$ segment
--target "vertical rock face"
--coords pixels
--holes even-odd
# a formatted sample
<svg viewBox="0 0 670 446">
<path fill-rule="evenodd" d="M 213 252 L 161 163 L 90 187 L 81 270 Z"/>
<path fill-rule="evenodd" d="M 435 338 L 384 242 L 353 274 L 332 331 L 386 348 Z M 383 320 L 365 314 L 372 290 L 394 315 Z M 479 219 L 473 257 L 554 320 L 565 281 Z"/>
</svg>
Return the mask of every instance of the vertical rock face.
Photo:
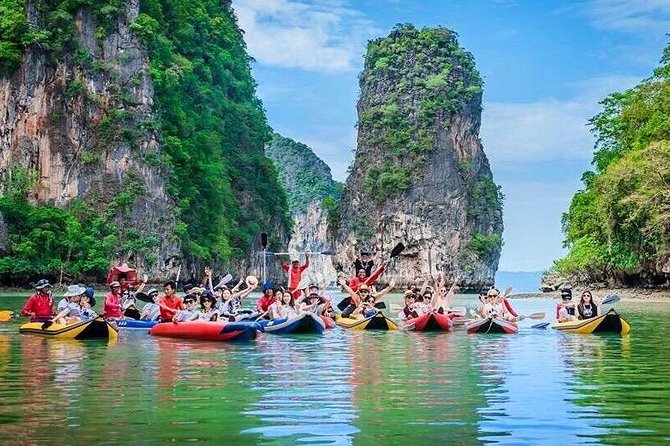
<svg viewBox="0 0 670 446">
<path fill-rule="evenodd" d="M 34 204 L 66 205 L 74 199 L 81 199 L 89 206 L 102 213 L 118 195 L 129 190 L 130 185 L 135 190 L 128 215 L 115 217 L 119 225 L 132 226 L 138 239 L 148 236 L 156 237 L 159 241 L 152 249 L 151 261 L 147 261 L 147 253 L 132 252 L 124 259 L 144 267 L 155 277 L 166 277 L 173 266 L 171 260 L 179 255 L 179 247 L 172 235 L 175 229 L 171 202 L 166 193 L 164 173 L 146 160 L 159 157 L 159 146 L 153 130 L 153 86 L 149 76 L 147 55 L 129 29 L 129 25 L 138 13 L 138 2 L 131 1 L 117 23 L 103 24 L 112 30 L 103 38 L 95 37 L 99 27 L 88 8 L 81 8 L 76 14 L 76 48 L 66 48 L 62 57 L 54 57 L 35 45 L 26 50 L 19 68 L 10 75 L 0 78 L 0 175 L 4 184 L 16 166 L 36 173 L 38 183 L 30 198 Z M 41 19 L 32 1 L 27 6 L 28 19 L 31 23 Z"/>
<path fill-rule="evenodd" d="M 443 28 L 418 30 L 410 25 L 400 25 L 387 37 L 370 42 L 360 82 L 361 93 L 358 105 L 358 147 L 339 207 L 341 218 L 339 228 L 332 228 L 337 240 L 338 266 L 348 271 L 359 248 L 369 248 L 387 256 L 396 243 L 403 242 L 407 248 L 384 277 L 403 282 L 426 273 L 441 271 L 450 279 L 458 279 L 461 286 L 475 288 L 492 283 L 500 255 L 502 227 L 502 209 L 499 188 L 493 181 L 491 171 L 479 137 L 482 83 L 471 55 L 459 47 L 455 33 Z"/>
<path fill-rule="evenodd" d="M 266 149 L 266 153 L 275 163 L 278 169 L 280 178 L 288 193 L 290 209 L 293 219 L 293 230 L 288 247 L 289 252 L 320 252 L 332 249 L 328 228 L 329 212 L 339 197 L 341 185 L 333 180 L 331 171 L 327 164 L 317 157 L 309 147 L 293 140 L 279 135 L 274 135 L 273 139 Z M 336 273 L 330 256 L 315 254 L 310 256 L 310 267 L 305 273 L 311 281 L 325 285 L 336 280 Z"/>
</svg>

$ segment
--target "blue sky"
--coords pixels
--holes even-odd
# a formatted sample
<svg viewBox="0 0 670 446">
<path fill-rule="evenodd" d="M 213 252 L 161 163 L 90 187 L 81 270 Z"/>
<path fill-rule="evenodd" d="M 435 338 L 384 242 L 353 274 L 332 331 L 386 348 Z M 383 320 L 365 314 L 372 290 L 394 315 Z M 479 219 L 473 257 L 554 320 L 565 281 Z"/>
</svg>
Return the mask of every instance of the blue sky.
<svg viewBox="0 0 670 446">
<path fill-rule="evenodd" d="M 282 134 L 307 144 L 330 165 L 336 179 L 344 181 L 355 150 L 358 80 L 367 40 L 387 35 L 396 23 L 407 22 L 420 26 L 446 26 L 458 32 L 461 45 L 472 53 L 485 82 L 481 137 L 497 183 L 501 185 L 506 198 L 504 212 L 505 233 L 500 269 L 514 271 L 544 270 L 563 254 L 560 219 L 575 191 L 579 190 L 581 174 L 589 168 L 594 140 L 585 122 L 599 110 L 598 101 L 611 92 L 630 87 L 649 75 L 657 64 L 670 29 L 670 0 L 588 0 L 571 2 L 495 0 L 357 0 L 233 0 L 250 55 L 255 58 L 254 75 L 272 127 Z"/>
</svg>

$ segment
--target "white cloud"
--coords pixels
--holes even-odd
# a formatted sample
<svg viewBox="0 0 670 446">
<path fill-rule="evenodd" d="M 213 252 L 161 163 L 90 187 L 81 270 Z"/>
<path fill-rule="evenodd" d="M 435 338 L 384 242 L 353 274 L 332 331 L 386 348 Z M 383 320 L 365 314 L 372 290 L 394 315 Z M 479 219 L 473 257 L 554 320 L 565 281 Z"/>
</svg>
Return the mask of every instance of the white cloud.
<svg viewBox="0 0 670 446">
<path fill-rule="evenodd" d="M 310 3 L 296 0 L 234 0 L 234 6 L 240 26 L 245 31 L 245 40 L 250 54 L 261 64 L 314 71 L 335 72 L 359 70 L 366 41 L 378 32 L 372 21 L 359 12 L 346 6 L 342 1 L 330 0 L 318 0 Z"/>
<path fill-rule="evenodd" d="M 670 1 L 666 0 L 591 0 L 556 9 L 555 12 L 561 13 L 574 11 L 581 15 L 588 17 L 596 28 L 603 30 L 658 34 L 662 36 L 670 29 Z"/>
<path fill-rule="evenodd" d="M 489 102 L 484 104 L 481 133 L 485 149 L 494 166 L 503 167 L 522 162 L 530 162 L 575 159 L 588 159 L 592 156 L 594 139 L 586 125 L 588 120 L 600 110 L 598 102 L 610 93 L 628 88 L 639 82 L 640 78 L 627 76 L 609 76 L 581 81 L 568 85 L 575 91 L 575 95 L 567 99 L 544 99 L 532 102 Z"/>
</svg>

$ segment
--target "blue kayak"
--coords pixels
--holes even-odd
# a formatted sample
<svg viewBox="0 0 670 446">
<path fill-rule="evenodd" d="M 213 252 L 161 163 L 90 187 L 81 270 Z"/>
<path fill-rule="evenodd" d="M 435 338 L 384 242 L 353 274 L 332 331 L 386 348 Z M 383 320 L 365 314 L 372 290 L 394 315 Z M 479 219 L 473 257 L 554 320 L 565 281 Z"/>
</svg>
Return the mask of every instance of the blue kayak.
<svg viewBox="0 0 670 446">
<path fill-rule="evenodd" d="M 150 321 L 127 319 L 123 319 L 116 321 L 118 329 L 150 329 L 158 323 L 158 321 Z"/>
<path fill-rule="evenodd" d="M 311 313 L 305 313 L 296 317 L 288 319 L 278 319 L 269 321 L 267 320 L 259 321 L 259 324 L 263 327 L 265 332 L 276 334 L 319 334 L 323 333 L 326 327 L 323 321 L 318 315 Z"/>
</svg>

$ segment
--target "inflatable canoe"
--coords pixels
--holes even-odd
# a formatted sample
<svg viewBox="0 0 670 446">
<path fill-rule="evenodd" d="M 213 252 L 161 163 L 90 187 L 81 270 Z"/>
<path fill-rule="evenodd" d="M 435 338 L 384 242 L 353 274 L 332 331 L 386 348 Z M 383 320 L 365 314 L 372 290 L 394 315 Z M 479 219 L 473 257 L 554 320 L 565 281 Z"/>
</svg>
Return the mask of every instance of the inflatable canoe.
<svg viewBox="0 0 670 446">
<path fill-rule="evenodd" d="M 487 318 L 483 319 L 479 319 L 471 321 L 465 324 L 465 327 L 468 333 L 502 333 L 513 334 L 518 332 L 518 328 L 517 323 L 495 318 Z"/>
<path fill-rule="evenodd" d="M 122 319 L 116 321 L 117 327 L 120 329 L 142 329 L 149 330 L 159 322 L 157 321 L 149 321 L 129 319 Z"/>
<path fill-rule="evenodd" d="M 235 322 L 219 321 L 215 322 L 205 321 L 189 321 L 176 324 L 170 322 L 157 324 L 150 330 L 149 334 L 155 336 L 160 336 L 187 339 L 213 341 L 236 341 L 251 340 L 256 338 L 258 331 L 263 329 L 255 322 Z"/>
<path fill-rule="evenodd" d="M 418 317 L 404 321 L 402 325 L 403 329 L 418 331 L 451 331 L 453 326 L 452 319 L 450 316 L 438 313 L 428 313 Z"/>
<path fill-rule="evenodd" d="M 57 324 L 53 324 L 43 329 L 46 323 L 40 322 L 32 322 L 24 324 L 20 327 L 19 332 L 23 334 L 34 334 L 42 336 L 63 339 L 74 339 L 78 340 L 91 339 L 103 339 L 116 340 L 118 336 L 117 329 L 101 316 L 96 317 L 96 318 L 68 325 Z"/>
<path fill-rule="evenodd" d="M 619 333 L 624 336 L 629 333 L 631 329 L 630 324 L 617 313 L 614 309 L 610 309 L 607 313 L 596 317 L 582 320 L 566 322 L 557 322 L 552 325 L 552 328 L 562 331 L 572 333 L 588 334 L 595 333 Z"/>
<path fill-rule="evenodd" d="M 276 334 L 308 334 L 312 333 L 321 334 L 326 329 L 324 322 L 318 315 L 311 313 L 304 313 L 296 317 L 288 319 L 283 319 L 259 321 L 259 324 L 263 327 L 265 332 Z"/>
<path fill-rule="evenodd" d="M 394 321 L 386 317 L 382 312 L 378 312 L 377 314 L 371 317 L 363 319 L 355 319 L 343 317 L 337 317 L 335 321 L 337 325 L 344 328 L 362 330 L 397 330 L 398 326 Z"/>
</svg>

